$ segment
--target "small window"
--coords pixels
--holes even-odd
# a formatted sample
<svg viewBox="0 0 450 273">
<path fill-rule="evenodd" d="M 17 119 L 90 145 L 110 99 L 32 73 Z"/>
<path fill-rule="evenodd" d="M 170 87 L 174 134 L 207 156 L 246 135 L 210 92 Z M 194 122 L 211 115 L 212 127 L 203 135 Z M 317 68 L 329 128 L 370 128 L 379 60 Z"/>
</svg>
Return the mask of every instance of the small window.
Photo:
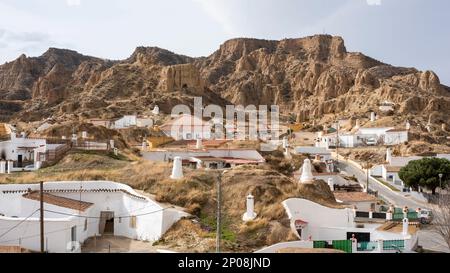
<svg viewBox="0 0 450 273">
<path fill-rule="evenodd" d="M 137 218 L 136 216 L 131 216 L 130 221 L 130 228 L 134 229 L 136 228 L 136 224 Z"/>
<path fill-rule="evenodd" d="M 84 231 L 87 231 L 88 227 L 88 220 L 89 219 L 85 218 L 84 225 Z"/>
</svg>

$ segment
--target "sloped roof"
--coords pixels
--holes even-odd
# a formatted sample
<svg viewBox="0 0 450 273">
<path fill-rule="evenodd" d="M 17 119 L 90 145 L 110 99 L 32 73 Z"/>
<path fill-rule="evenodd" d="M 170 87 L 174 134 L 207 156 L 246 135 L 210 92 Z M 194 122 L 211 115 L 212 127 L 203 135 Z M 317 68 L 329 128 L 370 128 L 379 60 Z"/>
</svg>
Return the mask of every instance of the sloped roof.
<svg viewBox="0 0 450 273">
<path fill-rule="evenodd" d="M 43 194 L 44 198 L 43 202 L 53 205 L 57 206 L 71 209 L 76 210 L 85 211 L 95 204 L 87 202 L 86 202 L 58 196 L 52 194 L 46 193 Z M 23 195 L 23 197 L 32 200 L 39 201 L 41 200 L 39 191 L 33 191 Z"/>
</svg>

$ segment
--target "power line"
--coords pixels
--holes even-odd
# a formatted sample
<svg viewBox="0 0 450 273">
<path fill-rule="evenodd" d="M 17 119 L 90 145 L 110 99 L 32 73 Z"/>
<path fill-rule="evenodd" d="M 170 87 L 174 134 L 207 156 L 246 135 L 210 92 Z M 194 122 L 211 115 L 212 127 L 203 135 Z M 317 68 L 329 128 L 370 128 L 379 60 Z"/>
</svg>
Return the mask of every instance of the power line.
<svg viewBox="0 0 450 273">
<path fill-rule="evenodd" d="M 98 220 L 102 219 L 102 217 L 91 217 L 72 214 L 68 214 L 60 212 L 56 212 L 49 210 L 45 210 L 45 211 L 64 215 L 77 217 L 89 219 L 97 219 L 87 224 L 91 224 L 99 222 Z M 147 213 L 138 215 L 129 216 L 117 217 L 113 217 L 116 218 L 129 218 L 135 216 L 143 216 L 148 215 L 166 210 L 174 207 L 172 206 L 170 207 L 164 208 L 160 210 Z M 34 235 L 23 237 L 16 239 L 5 241 L 0 242 L 1 243 L 7 243 L 16 241 L 19 239 L 28 239 L 38 237 L 41 235 L 39 234 L 35 235 Z M 47 232 L 43 235 L 46 235 L 65 231 L 69 230 L 73 228 L 73 226 L 71 227 L 62 229 L 49 232 Z M 75 225 L 75 227 L 79 227 L 82 225 Z M 33 213 L 33 214 L 40 210 L 38 209 Z M 18 226 L 17 224 L 17 226 L 11 229 L 12 230 Z M 31 214 L 28 218 L 32 216 Z M 26 220 L 25 218 L 22 222 Z"/>
<path fill-rule="evenodd" d="M 86 216 L 73 214 L 60 212 L 50 210 L 46 210 L 44 211 L 62 215 L 76 217 L 80 218 L 93 219 L 102 219 L 103 217 L 90 216 Z M 170 208 L 175 208 L 172 206 L 170 207 L 164 208 L 159 210 L 141 214 L 134 215 L 116 216 L 113 218 L 128 218 L 142 216 L 148 215 L 160 212 L 166 210 Z"/>
<path fill-rule="evenodd" d="M 32 238 L 39 237 L 42 235 L 40 234 L 35 234 L 37 235 L 32 235 L 24 237 L 21 237 L 17 239 L 14 239 L 5 241 L 1 241 L 0 244 L 12 242 L 19 240 L 28 239 Z M 46 235 L 61 232 L 65 231 L 70 230 L 74 227 L 72 225 L 72 227 L 56 230 L 44 233 L 46 234 L 43 235 Z M 91 224 L 99 222 L 100 221 L 96 220 L 94 221 L 87 223 L 90 224 Z M 75 225 L 75 227 L 79 227 L 82 225 Z"/>
<path fill-rule="evenodd" d="M 38 209 L 36 210 L 31 214 L 29 216 L 25 218 L 16 225 L 11 228 L 7 231 L 0 235 L 0 238 L 4 237 L 7 234 L 19 226 L 30 218 L 37 212 L 40 210 Z"/>
</svg>

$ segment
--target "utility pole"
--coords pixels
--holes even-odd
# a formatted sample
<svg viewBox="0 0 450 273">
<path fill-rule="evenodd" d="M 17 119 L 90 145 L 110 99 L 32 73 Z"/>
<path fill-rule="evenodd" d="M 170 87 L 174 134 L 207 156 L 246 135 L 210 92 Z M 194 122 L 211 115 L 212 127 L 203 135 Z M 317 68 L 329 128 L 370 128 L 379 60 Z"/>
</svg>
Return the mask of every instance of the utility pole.
<svg viewBox="0 0 450 273">
<path fill-rule="evenodd" d="M 217 181 L 217 211 L 216 236 L 216 253 L 220 253 L 221 232 L 221 187 L 222 173 L 219 174 L 219 178 Z"/>
<path fill-rule="evenodd" d="M 40 183 L 40 243 L 41 253 L 43 253 L 45 252 L 45 248 L 44 229 L 44 183 L 42 180 Z"/>
<path fill-rule="evenodd" d="M 336 145 L 336 160 L 337 164 L 336 164 L 338 167 L 339 163 L 339 151 L 340 141 L 339 132 L 340 126 L 339 121 L 336 117 L 337 136 Z"/>
<path fill-rule="evenodd" d="M 366 182 L 366 185 L 367 193 L 369 193 L 369 165 L 367 162 L 366 171 L 366 176 L 367 174 L 366 180 L 367 178 Z"/>
</svg>

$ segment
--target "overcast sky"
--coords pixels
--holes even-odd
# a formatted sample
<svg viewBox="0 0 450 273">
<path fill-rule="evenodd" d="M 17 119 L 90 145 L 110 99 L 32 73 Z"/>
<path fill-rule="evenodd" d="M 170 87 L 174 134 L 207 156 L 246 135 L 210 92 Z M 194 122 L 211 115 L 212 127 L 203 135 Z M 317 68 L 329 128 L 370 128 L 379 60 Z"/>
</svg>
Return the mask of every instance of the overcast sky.
<svg viewBox="0 0 450 273">
<path fill-rule="evenodd" d="M 450 1 L 446 0 L 19 0 L 0 0 L 0 63 L 13 60 L 23 53 L 29 56 L 37 56 L 46 51 L 48 47 L 70 48 L 84 54 L 111 59 L 122 59 L 130 56 L 136 46 L 156 46 L 168 49 L 177 53 L 193 56 L 206 56 L 216 50 L 225 40 L 236 37 L 252 37 L 268 39 L 276 39 L 300 37 L 321 33 L 340 35 L 345 39 L 348 50 L 360 52 L 390 64 L 402 66 L 413 66 L 423 70 L 433 70 L 438 73 L 443 83 L 450 85 Z"/>
</svg>

